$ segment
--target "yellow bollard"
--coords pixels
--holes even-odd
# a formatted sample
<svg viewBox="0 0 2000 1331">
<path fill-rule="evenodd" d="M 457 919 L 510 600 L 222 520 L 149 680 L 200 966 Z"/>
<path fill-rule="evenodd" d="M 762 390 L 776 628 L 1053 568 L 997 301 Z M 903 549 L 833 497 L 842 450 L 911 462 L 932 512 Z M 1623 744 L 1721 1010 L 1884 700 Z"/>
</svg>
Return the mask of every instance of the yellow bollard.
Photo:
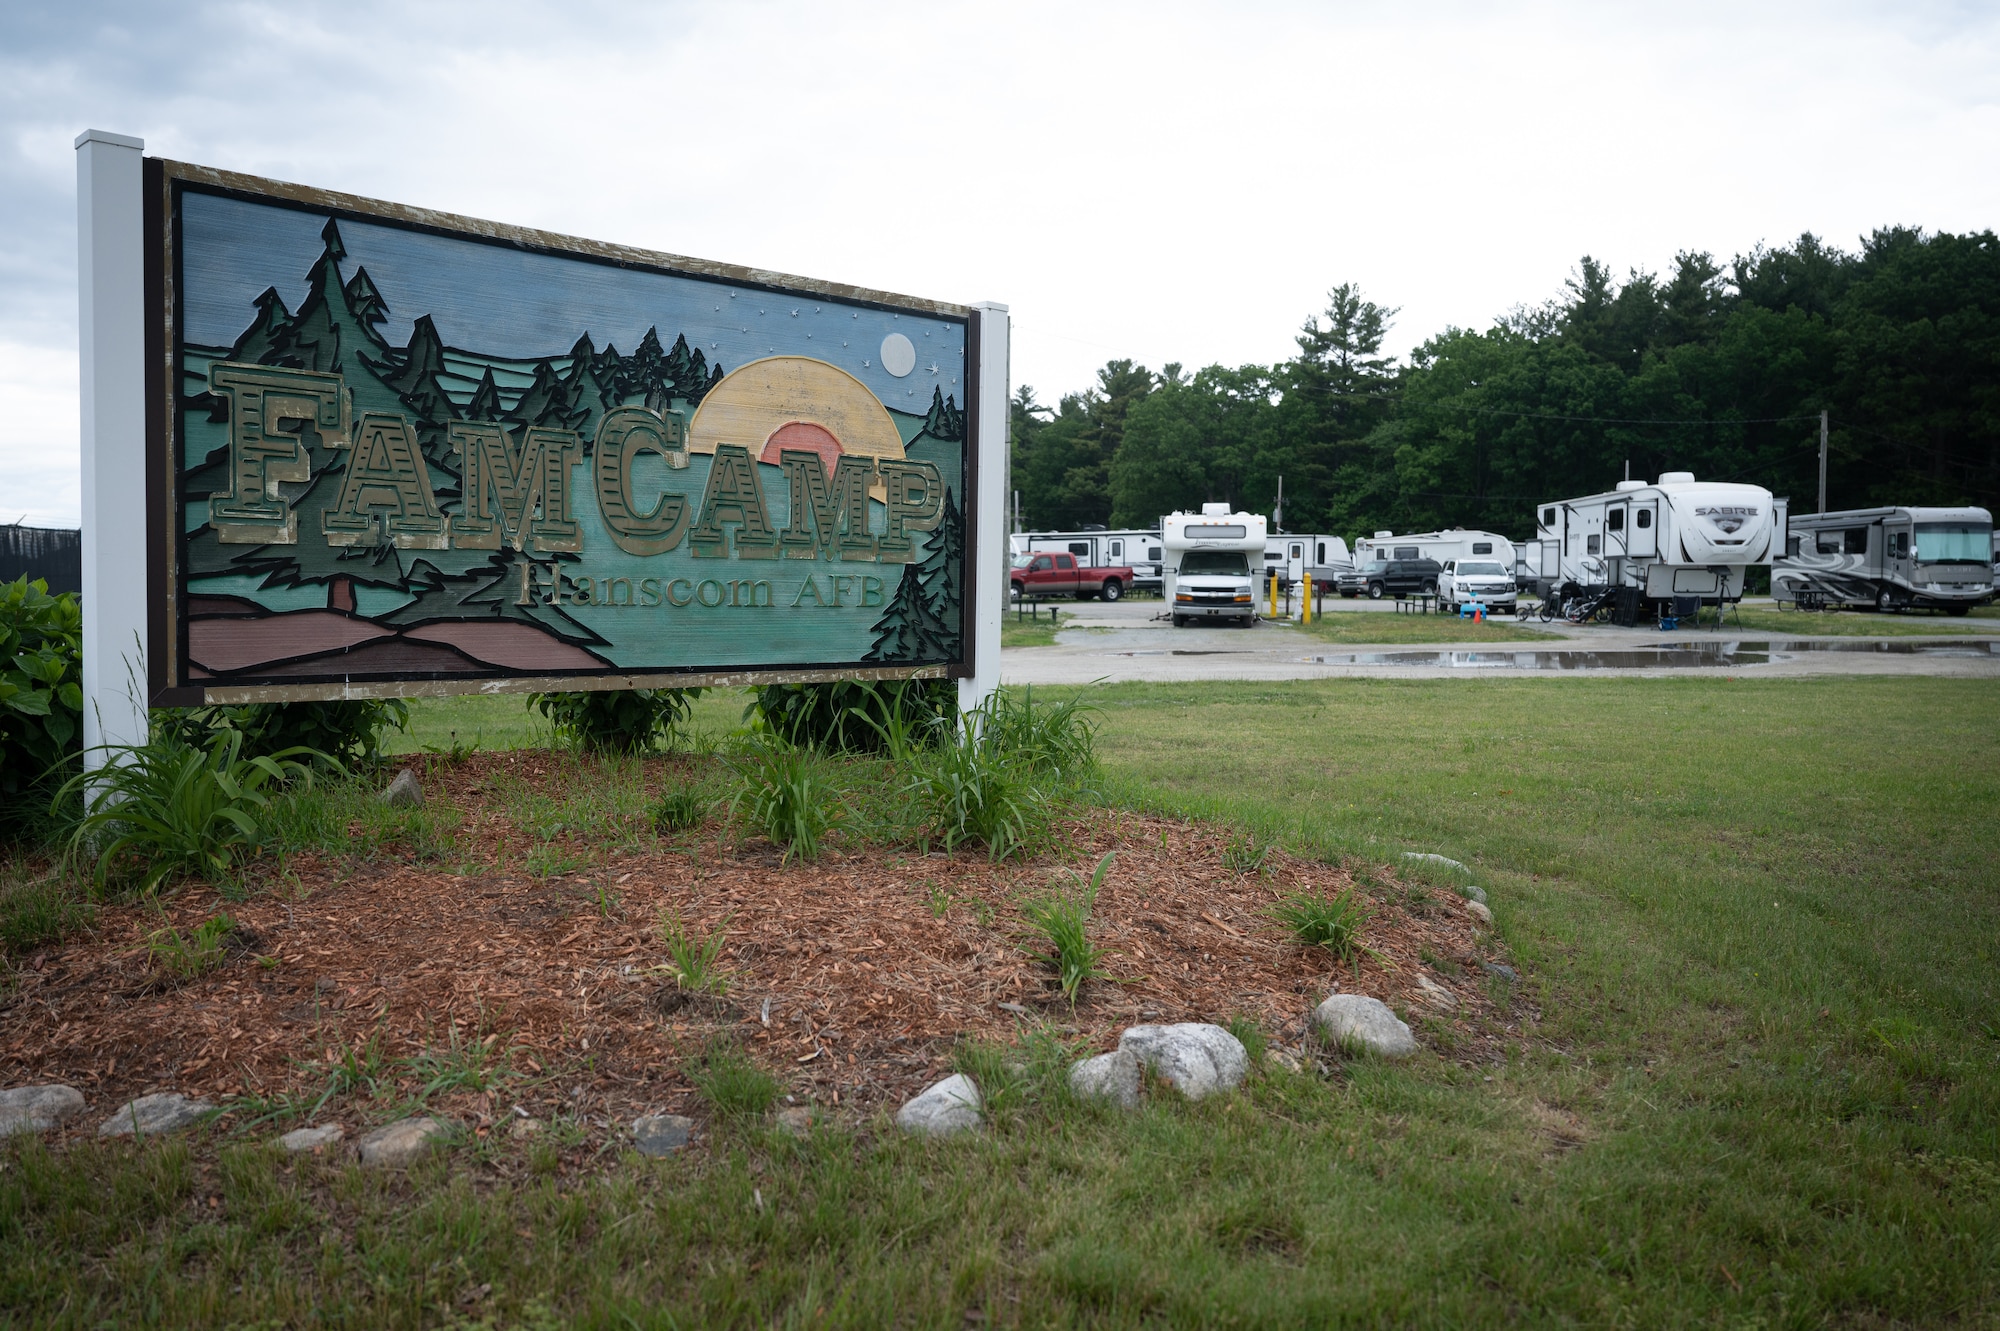
<svg viewBox="0 0 2000 1331">
<path fill-rule="evenodd" d="M 1313 605 L 1314 581 L 1309 574 L 1303 583 L 1302 623 L 1311 624 L 1313 616 Z"/>
<path fill-rule="evenodd" d="M 1268 586 L 1268 613 L 1267 618 L 1274 620 L 1278 617 L 1277 605 L 1278 585 L 1278 576 L 1274 573 L 1269 577 Z"/>
</svg>

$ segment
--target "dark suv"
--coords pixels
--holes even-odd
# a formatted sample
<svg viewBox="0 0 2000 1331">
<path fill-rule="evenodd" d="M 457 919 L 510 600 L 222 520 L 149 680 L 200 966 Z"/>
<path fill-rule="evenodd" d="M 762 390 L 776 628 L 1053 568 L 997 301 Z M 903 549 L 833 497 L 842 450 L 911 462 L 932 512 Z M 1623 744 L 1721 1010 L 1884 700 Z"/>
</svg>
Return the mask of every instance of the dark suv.
<svg viewBox="0 0 2000 1331">
<path fill-rule="evenodd" d="M 1410 560 L 1372 560 L 1365 563 L 1351 575 L 1357 591 L 1362 591 L 1371 599 L 1381 599 L 1384 595 L 1398 596 L 1419 593 L 1435 593 L 1442 565 L 1431 558 Z"/>
</svg>

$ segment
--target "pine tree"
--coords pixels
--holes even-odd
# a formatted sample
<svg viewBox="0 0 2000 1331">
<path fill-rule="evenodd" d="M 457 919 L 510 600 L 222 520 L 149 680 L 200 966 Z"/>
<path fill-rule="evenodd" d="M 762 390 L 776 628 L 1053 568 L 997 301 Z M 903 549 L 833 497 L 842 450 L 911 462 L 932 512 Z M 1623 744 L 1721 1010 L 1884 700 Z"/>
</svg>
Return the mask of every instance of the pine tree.
<svg viewBox="0 0 2000 1331">
<path fill-rule="evenodd" d="M 964 413 L 955 406 L 955 398 L 947 398 L 942 393 L 941 387 L 934 386 L 933 401 L 925 419 L 921 432 L 945 442 L 962 442 L 965 437 L 965 426 Z"/>
<path fill-rule="evenodd" d="M 564 380 L 565 389 L 570 403 L 580 409 L 585 407 L 584 393 L 596 352 L 587 330 L 572 347 L 568 354 L 571 364 Z"/>
<path fill-rule="evenodd" d="M 465 418 L 473 421 L 492 422 L 501 420 L 504 414 L 492 369 L 489 365 L 465 410 Z"/>
<path fill-rule="evenodd" d="M 532 426 L 550 426 L 563 429 L 577 429 L 589 414 L 588 409 L 575 410 L 565 381 L 555 371 L 550 361 L 545 359 L 536 363 L 533 381 L 507 415 L 509 420 Z"/>
<path fill-rule="evenodd" d="M 905 564 L 898 587 L 882 616 L 873 627 L 874 642 L 863 660 L 896 663 L 922 663 L 947 659 L 945 628 L 934 617 L 926 603 L 915 564 Z"/>
<path fill-rule="evenodd" d="M 380 342 L 379 325 L 385 321 L 390 310 L 363 266 L 344 287 L 349 307 L 358 323 Z"/>
<path fill-rule="evenodd" d="M 232 347 L 225 359 L 233 362 L 259 364 L 266 363 L 288 332 L 293 320 L 275 287 L 269 287 L 254 300 L 257 316 Z"/>
<path fill-rule="evenodd" d="M 963 570 L 964 532 L 962 516 L 951 489 L 946 488 L 938 526 L 928 534 L 924 558 L 915 566 L 930 618 L 943 630 L 937 644 L 947 659 L 955 655 L 961 635 L 963 596 L 962 586 Z"/>
<path fill-rule="evenodd" d="M 457 408 L 441 385 L 440 376 L 445 372 L 444 347 L 430 315 L 426 314 L 415 320 L 409 342 L 391 365 L 361 358 L 397 395 L 400 402 L 413 413 L 425 456 L 432 468 L 449 474 L 455 482 L 458 465 L 448 439 L 448 423 L 457 418 Z M 441 497 L 453 487 L 439 488 Z"/>
<path fill-rule="evenodd" d="M 625 377 L 625 362 L 614 344 L 608 344 L 603 351 L 594 355 L 589 364 L 589 371 L 599 390 L 600 401 L 604 409 L 608 410 L 621 404 Z"/>
</svg>

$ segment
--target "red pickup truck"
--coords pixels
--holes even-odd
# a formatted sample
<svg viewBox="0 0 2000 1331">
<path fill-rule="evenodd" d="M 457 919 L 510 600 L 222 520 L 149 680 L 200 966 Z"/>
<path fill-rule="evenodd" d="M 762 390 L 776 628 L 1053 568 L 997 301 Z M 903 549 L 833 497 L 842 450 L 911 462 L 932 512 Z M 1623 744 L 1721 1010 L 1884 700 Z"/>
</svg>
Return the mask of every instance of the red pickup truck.
<svg viewBox="0 0 2000 1331">
<path fill-rule="evenodd" d="M 1105 601 L 1118 601 L 1130 588 L 1134 574 L 1131 567 L 1080 567 L 1073 555 L 1067 553 L 1040 552 L 1015 556 L 1009 575 L 1014 598 L 1043 598 L 1071 595 L 1080 600 L 1096 595 Z"/>
</svg>

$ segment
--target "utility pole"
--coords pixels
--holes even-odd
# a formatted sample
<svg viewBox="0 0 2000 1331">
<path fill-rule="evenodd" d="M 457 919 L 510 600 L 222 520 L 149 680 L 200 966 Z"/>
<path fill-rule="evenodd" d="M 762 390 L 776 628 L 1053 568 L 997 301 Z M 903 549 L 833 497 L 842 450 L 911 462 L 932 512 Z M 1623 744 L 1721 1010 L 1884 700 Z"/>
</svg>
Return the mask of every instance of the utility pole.
<svg viewBox="0 0 2000 1331">
<path fill-rule="evenodd" d="M 1283 535 L 1282 510 L 1283 499 L 1282 484 L 1282 473 L 1277 476 L 1277 493 L 1274 505 L 1273 519 L 1277 534 Z"/>
<path fill-rule="evenodd" d="M 1021 530 L 1020 509 L 1020 499 L 1018 490 L 1014 490 L 1013 495 L 1013 517 L 1012 530 L 1014 534 L 1019 534 Z"/>
<path fill-rule="evenodd" d="M 1824 410 L 1820 413 L 1819 438 L 1819 482 L 1818 513 L 1823 514 L 1827 511 L 1828 418 L 1828 412 Z"/>
</svg>

